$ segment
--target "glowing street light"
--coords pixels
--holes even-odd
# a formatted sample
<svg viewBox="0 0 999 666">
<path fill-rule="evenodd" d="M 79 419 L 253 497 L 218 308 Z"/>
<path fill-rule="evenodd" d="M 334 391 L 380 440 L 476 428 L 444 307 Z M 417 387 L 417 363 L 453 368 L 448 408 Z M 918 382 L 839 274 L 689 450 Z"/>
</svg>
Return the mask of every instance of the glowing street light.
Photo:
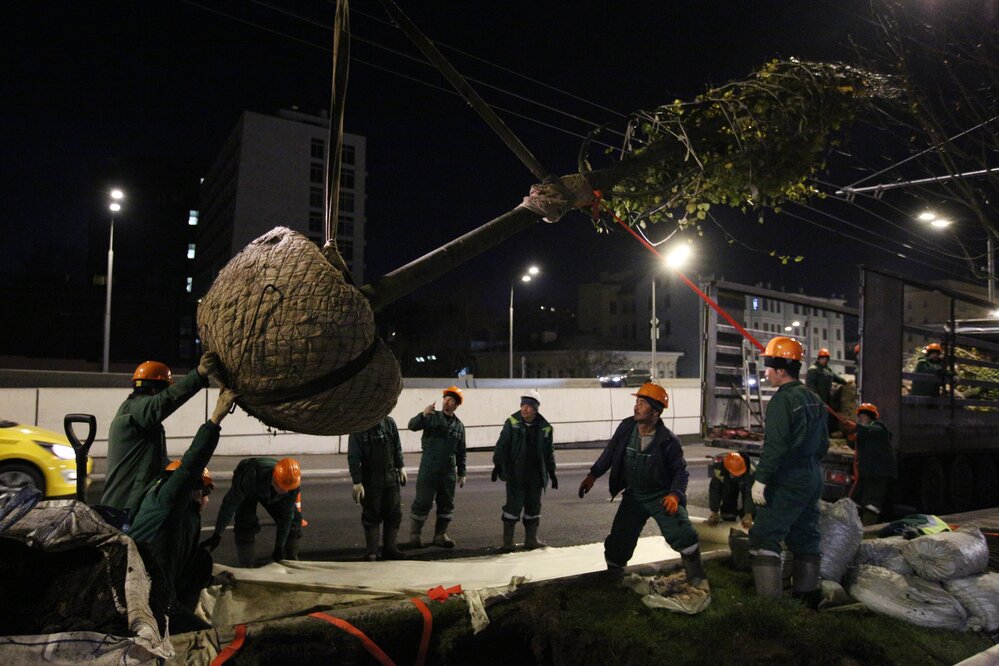
<svg viewBox="0 0 999 666">
<path fill-rule="evenodd" d="M 994 258 L 993 239 L 990 231 L 987 236 L 986 258 L 987 270 L 987 288 L 988 300 L 995 303 L 995 275 Z M 917 215 L 917 219 L 923 222 L 927 222 L 933 227 L 939 229 L 944 229 L 948 227 L 952 224 L 951 220 L 947 218 L 938 216 L 934 211 L 926 210 L 921 212 Z"/>
<path fill-rule="evenodd" d="M 115 216 L 122 208 L 120 202 L 125 196 L 122 190 L 116 188 L 110 191 L 111 202 L 108 207 L 111 213 L 108 258 L 108 264 L 106 280 L 106 298 L 103 345 L 103 359 L 102 368 L 104 373 L 109 372 L 109 356 L 111 321 L 112 279 L 113 271 L 113 228 Z"/>
<path fill-rule="evenodd" d="M 514 310 L 514 287 L 515 281 L 512 280 L 510 288 L 509 311 L 509 376 L 512 380 L 514 376 L 513 371 L 513 332 Z M 540 269 L 536 266 L 532 264 L 520 278 L 520 282 L 527 283 L 532 280 L 532 276 L 536 276 L 540 274 Z"/>
<path fill-rule="evenodd" d="M 684 266 L 693 252 L 689 243 L 680 243 L 673 246 L 668 252 L 664 260 L 667 266 L 677 271 Z"/>
</svg>

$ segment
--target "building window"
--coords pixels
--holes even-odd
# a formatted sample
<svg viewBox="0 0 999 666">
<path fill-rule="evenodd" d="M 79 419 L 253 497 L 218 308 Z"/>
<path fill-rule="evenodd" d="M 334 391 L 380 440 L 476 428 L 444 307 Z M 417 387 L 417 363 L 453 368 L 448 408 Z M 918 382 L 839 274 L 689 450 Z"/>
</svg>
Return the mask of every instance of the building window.
<svg viewBox="0 0 999 666">
<path fill-rule="evenodd" d="M 189 243 L 187 249 L 187 259 L 194 259 L 195 257 L 196 247 L 194 243 Z"/>
<path fill-rule="evenodd" d="M 352 217 L 343 215 L 339 215 L 338 218 L 338 222 L 337 235 L 346 235 L 353 236 L 354 230 L 354 221 Z"/>
<path fill-rule="evenodd" d="M 343 145 L 341 152 L 341 160 L 342 164 L 346 164 L 351 165 L 355 164 L 355 147 L 351 145 Z"/>
<path fill-rule="evenodd" d="M 187 293 L 191 293 L 192 292 L 193 284 L 193 277 L 187 277 L 186 280 L 186 287 L 185 289 Z"/>
<path fill-rule="evenodd" d="M 340 176 L 340 187 L 348 189 L 354 189 L 355 185 L 355 172 L 351 169 L 342 169 Z"/>
<path fill-rule="evenodd" d="M 190 210 L 189 213 L 189 217 L 188 222 L 189 226 L 197 226 L 199 219 L 199 212 L 196 210 Z"/>
<path fill-rule="evenodd" d="M 842 337 L 842 333 L 841 329 L 836 328 L 838 329 L 835 329 L 836 337 L 836 341 L 841 341 Z"/>
<path fill-rule="evenodd" d="M 827 329 L 826 328 L 822 328 L 822 339 L 824 340 L 828 340 L 827 331 Z"/>
<path fill-rule="evenodd" d="M 325 160 L 325 142 L 321 139 L 311 139 L 311 159 Z"/>
<path fill-rule="evenodd" d="M 314 208 L 323 209 L 324 205 L 324 192 L 322 188 L 312 187 L 310 188 L 309 203 L 310 208 Z"/>
<path fill-rule="evenodd" d="M 339 211 L 347 213 L 353 213 L 355 209 L 355 194 L 348 192 L 344 192 L 340 194 L 339 201 Z"/>
<path fill-rule="evenodd" d="M 315 183 L 324 183 L 324 168 L 322 164 L 317 164 L 313 163 L 310 167 L 310 182 Z"/>
<path fill-rule="evenodd" d="M 617 302 L 612 300 L 609 304 L 609 313 L 612 314 L 616 314 L 617 312 Z"/>
<path fill-rule="evenodd" d="M 309 232 L 320 232 L 323 230 L 324 222 L 324 218 L 322 213 L 314 211 L 309 212 Z"/>
<path fill-rule="evenodd" d="M 337 243 L 340 250 L 341 255 L 346 259 L 353 259 L 353 240 L 338 240 Z"/>
<path fill-rule="evenodd" d="M 618 333 L 618 329 L 617 325 L 611 325 L 610 328 L 610 335 L 613 337 L 617 337 Z"/>
</svg>

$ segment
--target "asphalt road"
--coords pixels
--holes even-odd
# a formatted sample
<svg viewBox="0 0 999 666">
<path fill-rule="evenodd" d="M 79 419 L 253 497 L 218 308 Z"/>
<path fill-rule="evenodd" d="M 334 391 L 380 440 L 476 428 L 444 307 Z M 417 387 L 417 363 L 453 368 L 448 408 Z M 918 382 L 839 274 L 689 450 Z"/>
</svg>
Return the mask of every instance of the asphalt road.
<svg viewBox="0 0 999 666">
<path fill-rule="evenodd" d="M 349 477 L 307 479 L 303 487 L 303 514 L 309 523 L 304 532 L 300 547 L 300 558 L 306 560 L 342 561 L 359 559 L 364 549 L 363 530 L 360 521 L 360 506 L 353 503 Z M 544 495 L 539 539 L 552 546 L 568 546 L 602 541 L 606 537 L 618 505 L 609 501 L 606 476 L 599 480 L 592 491 L 583 500 L 577 497 L 578 486 L 587 473 L 585 468 L 559 471 L 560 488 Z M 492 483 L 488 472 L 471 473 L 464 488 L 457 489 L 455 503 L 455 519 L 448 532 L 458 545 L 452 552 L 432 546 L 414 552 L 403 547 L 408 556 L 420 559 L 433 559 L 486 554 L 495 551 L 501 542 L 502 528 L 500 514 L 505 498 L 505 485 L 501 482 Z M 689 467 L 688 508 L 692 515 L 706 517 L 708 479 L 705 465 Z M 258 509 L 262 530 L 257 539 L 257 560 L 260 565 L 267 561 L 273 548 L 274 524 L 265 511 Z M 207 537 L 213 529 L 220 501 L 229 486 L 229 480 L 219 480 L 203 517 L 203 533 Z M 402 491 L 403 524 L 400 533 L 400 543 L 408 540 L 409 523 L 408 508 L 415 495 L 415 473 Z M 230 565 L 237 564 L 231 524 L 214 556 L 218 563 Z M 95 480 L 87 496 L 99 498 L 104 483 Z M 642 536 L 652 536 L 658 534 L 653 521 L 649 521 Z M 433 516 L 424 528 L 424 541 L 433 535 Z M 517 525 L 516 542 L 523 543 L 522 525 Z"/>
</svg>

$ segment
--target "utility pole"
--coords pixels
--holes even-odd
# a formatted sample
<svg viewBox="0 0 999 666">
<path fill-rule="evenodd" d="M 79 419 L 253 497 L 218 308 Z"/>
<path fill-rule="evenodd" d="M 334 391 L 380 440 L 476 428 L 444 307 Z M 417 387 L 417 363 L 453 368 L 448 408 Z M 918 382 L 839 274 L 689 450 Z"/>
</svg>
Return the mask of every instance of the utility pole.
<svg viewBox="0 0 999 666">
<path fill-rule="evenodd" d="M 651 346 L 651 370 L 650 375 L 652 380 L 656 380 L 656 368 L 657 340 L 659 331 L 658 326 L 656 299 L 656 284 L 655 275 L 654 273 L 651 282 L 651 319 L 650 324 Z"/>
</svg>

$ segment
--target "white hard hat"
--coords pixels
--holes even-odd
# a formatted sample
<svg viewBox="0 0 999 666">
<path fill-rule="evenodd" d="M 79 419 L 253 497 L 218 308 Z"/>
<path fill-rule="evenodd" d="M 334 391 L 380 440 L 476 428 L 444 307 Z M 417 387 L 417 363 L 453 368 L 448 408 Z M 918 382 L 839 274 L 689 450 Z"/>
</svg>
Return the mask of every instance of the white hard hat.
<svg viewBox="0 0 999 666">
<path fill-rule="evenodd" d="M 521 405 L 526 401 L 534 401 L 536 408 L 540 403 L 540 394 L 538 390 L 534 389 L 529 390 L 521 395 Z"/>
</svg>

